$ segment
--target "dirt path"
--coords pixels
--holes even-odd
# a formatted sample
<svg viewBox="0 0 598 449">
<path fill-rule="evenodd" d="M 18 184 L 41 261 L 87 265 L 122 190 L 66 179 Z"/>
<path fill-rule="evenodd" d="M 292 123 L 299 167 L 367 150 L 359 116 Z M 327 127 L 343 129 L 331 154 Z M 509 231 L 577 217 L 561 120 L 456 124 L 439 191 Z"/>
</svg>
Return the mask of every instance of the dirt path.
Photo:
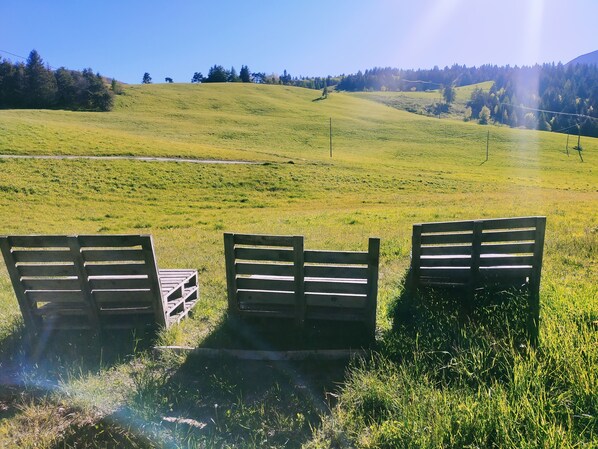
<svg viewBox="0 0 598 449">
<path fill-rule="evenodd" d="M 74 155 L 0 155 L 0 159 L 39 159 L 62 160 L 75 160 L 79 159 L 92 160 L 130 160 L 150 162 L 175 162 L 201 164 L 239 164 L 252 165 L 259 164 L 259 162 L 255 162 L 234 160 L 209 160 L 185 158 L 161 157 L 124 156 L 96 156 Z"/>
</svg>

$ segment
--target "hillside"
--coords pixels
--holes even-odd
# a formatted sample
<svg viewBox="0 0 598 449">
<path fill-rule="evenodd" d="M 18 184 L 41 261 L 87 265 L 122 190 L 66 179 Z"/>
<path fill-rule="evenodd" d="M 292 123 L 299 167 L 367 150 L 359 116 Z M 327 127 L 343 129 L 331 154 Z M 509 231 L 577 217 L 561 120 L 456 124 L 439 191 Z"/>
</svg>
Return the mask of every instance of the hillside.
<svg viewBox="0 0 598 449">
<path fill-rule="evenodd" d="M 577 57 L 570 61 L 566 64 L 567 66 L 572 65 L 581 64 L 594 65 L 598 65 L 598 50 L 591 52 Z"/>
<path fill-rule="evenodd" d="M 199 271 L 200 301 L 192 317 L 158 335 L 158 344 L 214 348 L 227 344 L 227 300 L 223 245 L 224 231 L 305 236 L 306 249 L 364 250 L 369 236 L 381 237 L 376 346 L 372 357 L 346 364 L 323 365 L 205 359 L 167 353 L 157 356 L 142 344 L 141 335 L 102 338 L 119 344 L 99 346 L 88 335 L 58 334 L 40 342 L 34 365 L 29 362 L 20 310 L 3 263 L 0 269 L 0 447 L 48 448 L 69 447 L 173 447 L 290 448 L 487 447 L 516 448 L 532 446 L 567 448 L 596 446 L 598 422 L 597 326 L 598 224 L 598 139 L 582 137 L 584 163 L 570 148 L 567 156 L 565 135 L 427 117 L 402 111 L 357 94 L 333 92 L 324 100 L 315 91 L 283 85 L 207 84 L 126 85 L 112 112 L 95 113 L 37 110 L 0 110 L 0 155 L 114 155 L 186 157 L 254 161 L 252 165 L 199 164 L 129 160 L 0 159 L 0 228 L 3 234 L 152 234 L 160 268 L 195 268 Z M 441 310 L 425 334 L 408 336 L 396 319 L 404 302 L 404 287 L 410 261 L 412 224 L 421 222 L 525 215 L 547 215 L 541 290 L 540 348 L 536 351 L 521 342 L 512 321 L 502 319 L 520 298 L 516 291 L 505 302 L 482 310 L 493 320 L 467 322 L 464 330 L 447 329 L 454 317 Z M 333 158 L 329 156 L 329 120 L 333 130 Z"/>
</svg>

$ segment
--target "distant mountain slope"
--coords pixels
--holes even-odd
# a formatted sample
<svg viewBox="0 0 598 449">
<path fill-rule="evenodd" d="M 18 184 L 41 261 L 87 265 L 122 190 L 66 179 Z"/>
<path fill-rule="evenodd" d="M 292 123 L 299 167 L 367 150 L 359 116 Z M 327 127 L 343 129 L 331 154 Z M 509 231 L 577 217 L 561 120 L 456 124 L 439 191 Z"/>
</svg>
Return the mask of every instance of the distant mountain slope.
<svg viewBox="0 0 598 449">
<path fill-rule="evenodd" d="M 566 65 L 582 64 L 586 64 L 590 65 L 591 64 L 598 65 L 598 50 L 596 50 L 596 51 L 579 56 L 567 63 Z"/>
</svg>

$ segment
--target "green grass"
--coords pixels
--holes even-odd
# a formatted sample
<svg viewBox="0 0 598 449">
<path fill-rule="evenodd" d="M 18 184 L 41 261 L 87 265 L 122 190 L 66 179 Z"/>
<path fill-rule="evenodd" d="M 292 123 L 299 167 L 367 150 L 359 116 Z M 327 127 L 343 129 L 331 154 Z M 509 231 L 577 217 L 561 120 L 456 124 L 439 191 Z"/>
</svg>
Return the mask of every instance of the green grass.
<svg viewBox="0 0 598 449">
<path fill-rule="evenodd" d="M 226 296 L 222 234 L 226 231 L 306 235 L 306 248 L 365 250 L 368 236 L 382 237 L 378 318 L 379 354 L 344 373 L 344 367 L 251 365 L 193 360 L 171 355 L 153 360 L 141 345 L 134 351 L 83 352 L 76 338 L 63 340 L 33 367 L 23 362 L 22 321 L 7 273 L 0 266 L 0 370 L 20 374 L 25 383 L 17 386 L 0 385 L 0 447 L 60 447 L 125 445 L 141 447 L 403 447 L 597 447 L 598 414 L 598 255 L 598 139 L 582 139 L 585 163 L 564 153 L 565 136 L 429 118 L 394 109 L 352 94 L 336 93 L 318 102 L 319 92 L 280 86 L 227 84 L 128 86 L 111 113 L 91 113 L 0 110 L 0 154 L 148 155 L 257 161 L 259 165 L 221 165 L 93 160 L 0 160 L 0 225 L 3 233 L 152 233 L 160 268 L 198 268 L 202 300 L 191 318 L 158 336 L 162 344 L 195 345 L 211 343 L 225 322 Z M 415 222 L 525 215 L 548 216 L 541 294 L 540 350 L 531 352 L 509 344 L 510 334 L 498 336 L 488 330 L 505 322 L 492 322 L 486 329 L 468 328 L 447 342 L 427 330 L 416 338 L 397 327 L 394 313 L 401 300 L 403 279 L 409 262 L 411 226 Z M 329 117 L 333 120 L 334 158 L 329 158 Z M 491 134 L 489 160 L 484 163 L 487 130 Z M 323 374 L 319 383 L 308 373 Z M 173 423 L 162 418 L 190 419 Z"/>
<path fill-rule="evenodd" d="M 386 92 L 361 92 L 351 93 L 350 95 L 360 98 L 372 100 L 392 107 L 397 109 L 419 114 L 430 115 L 430 111 L 433 104 L 443 102 L 442 93 L 439 89 L 424 91 Z M 491 88 L 493 81 L 479 83 L 465 86 L 457 87 L 455 101 L 452 103 L 448 113 L 441 113 L 442 118 L 464 119 L 466 107 L 466 103 L 470 100 L 472 92 L 477 88 L 487 91 Z"/>
</svg>

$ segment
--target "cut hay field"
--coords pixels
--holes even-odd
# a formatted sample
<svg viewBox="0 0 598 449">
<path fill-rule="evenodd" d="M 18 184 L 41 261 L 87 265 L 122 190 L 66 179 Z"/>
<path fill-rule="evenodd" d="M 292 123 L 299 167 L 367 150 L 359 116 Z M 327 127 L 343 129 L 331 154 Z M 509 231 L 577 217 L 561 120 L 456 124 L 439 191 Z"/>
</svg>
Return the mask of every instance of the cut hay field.
<svg viewBox="0 0 598 449">
<path fill-rule="evenodd" d="M 322 101 L 317 91 L 282 86 L 230 84 L 127 85 L 110 113 L 22 110 L 0 110 L 0 155 L 122 155 L 253 161 L 256 165 L 215 165 L 117 160 L 0 159 L 0 234 L 152 233 L 160 267 L 199 269 L 201 301 L 191 318 L 158 336 L 161 344 L 198 346 L 210 341 L 225 319 L 226 291 L 222 235 L 225 231 L 305 235 L 306 248 L 365 250 L 368 236 L 381 237 L 377 355 L 326 381 L 329 372 L 320 366 L 314 379 L 308 368 L 242 365 L 231 362 L 192 362 L 174 354 L 155 359 L 142 349 L 119 358 L 77 352 L 77 341 L 67 343 L 65 353 L 51 349 L 34 367 L 23 358 L 22 319 L 3 262 L 0 271 L 0 447 L 184 447 L 585 447 L 598 447 L 598 139 L 582 138 L 583 164 L 576 153 L 565 154 L 565 135 L 429 118 L 391 108 L 362 96 L 335 92 Z M 392 324 L 409 260 L 411 227 L 415 222 L 546 214 L 547 224 L 541 291 L 540 348 L 517 348 L 476 332 L 461 336 L 457 346 L 439 347 L 423 338 L 409 347 Z M 333 128 L 333 158 L 329 158 L 329 119 Z M 487 130 L 490 134 L 489 160 L 485 162 Z"/>
</svg>

